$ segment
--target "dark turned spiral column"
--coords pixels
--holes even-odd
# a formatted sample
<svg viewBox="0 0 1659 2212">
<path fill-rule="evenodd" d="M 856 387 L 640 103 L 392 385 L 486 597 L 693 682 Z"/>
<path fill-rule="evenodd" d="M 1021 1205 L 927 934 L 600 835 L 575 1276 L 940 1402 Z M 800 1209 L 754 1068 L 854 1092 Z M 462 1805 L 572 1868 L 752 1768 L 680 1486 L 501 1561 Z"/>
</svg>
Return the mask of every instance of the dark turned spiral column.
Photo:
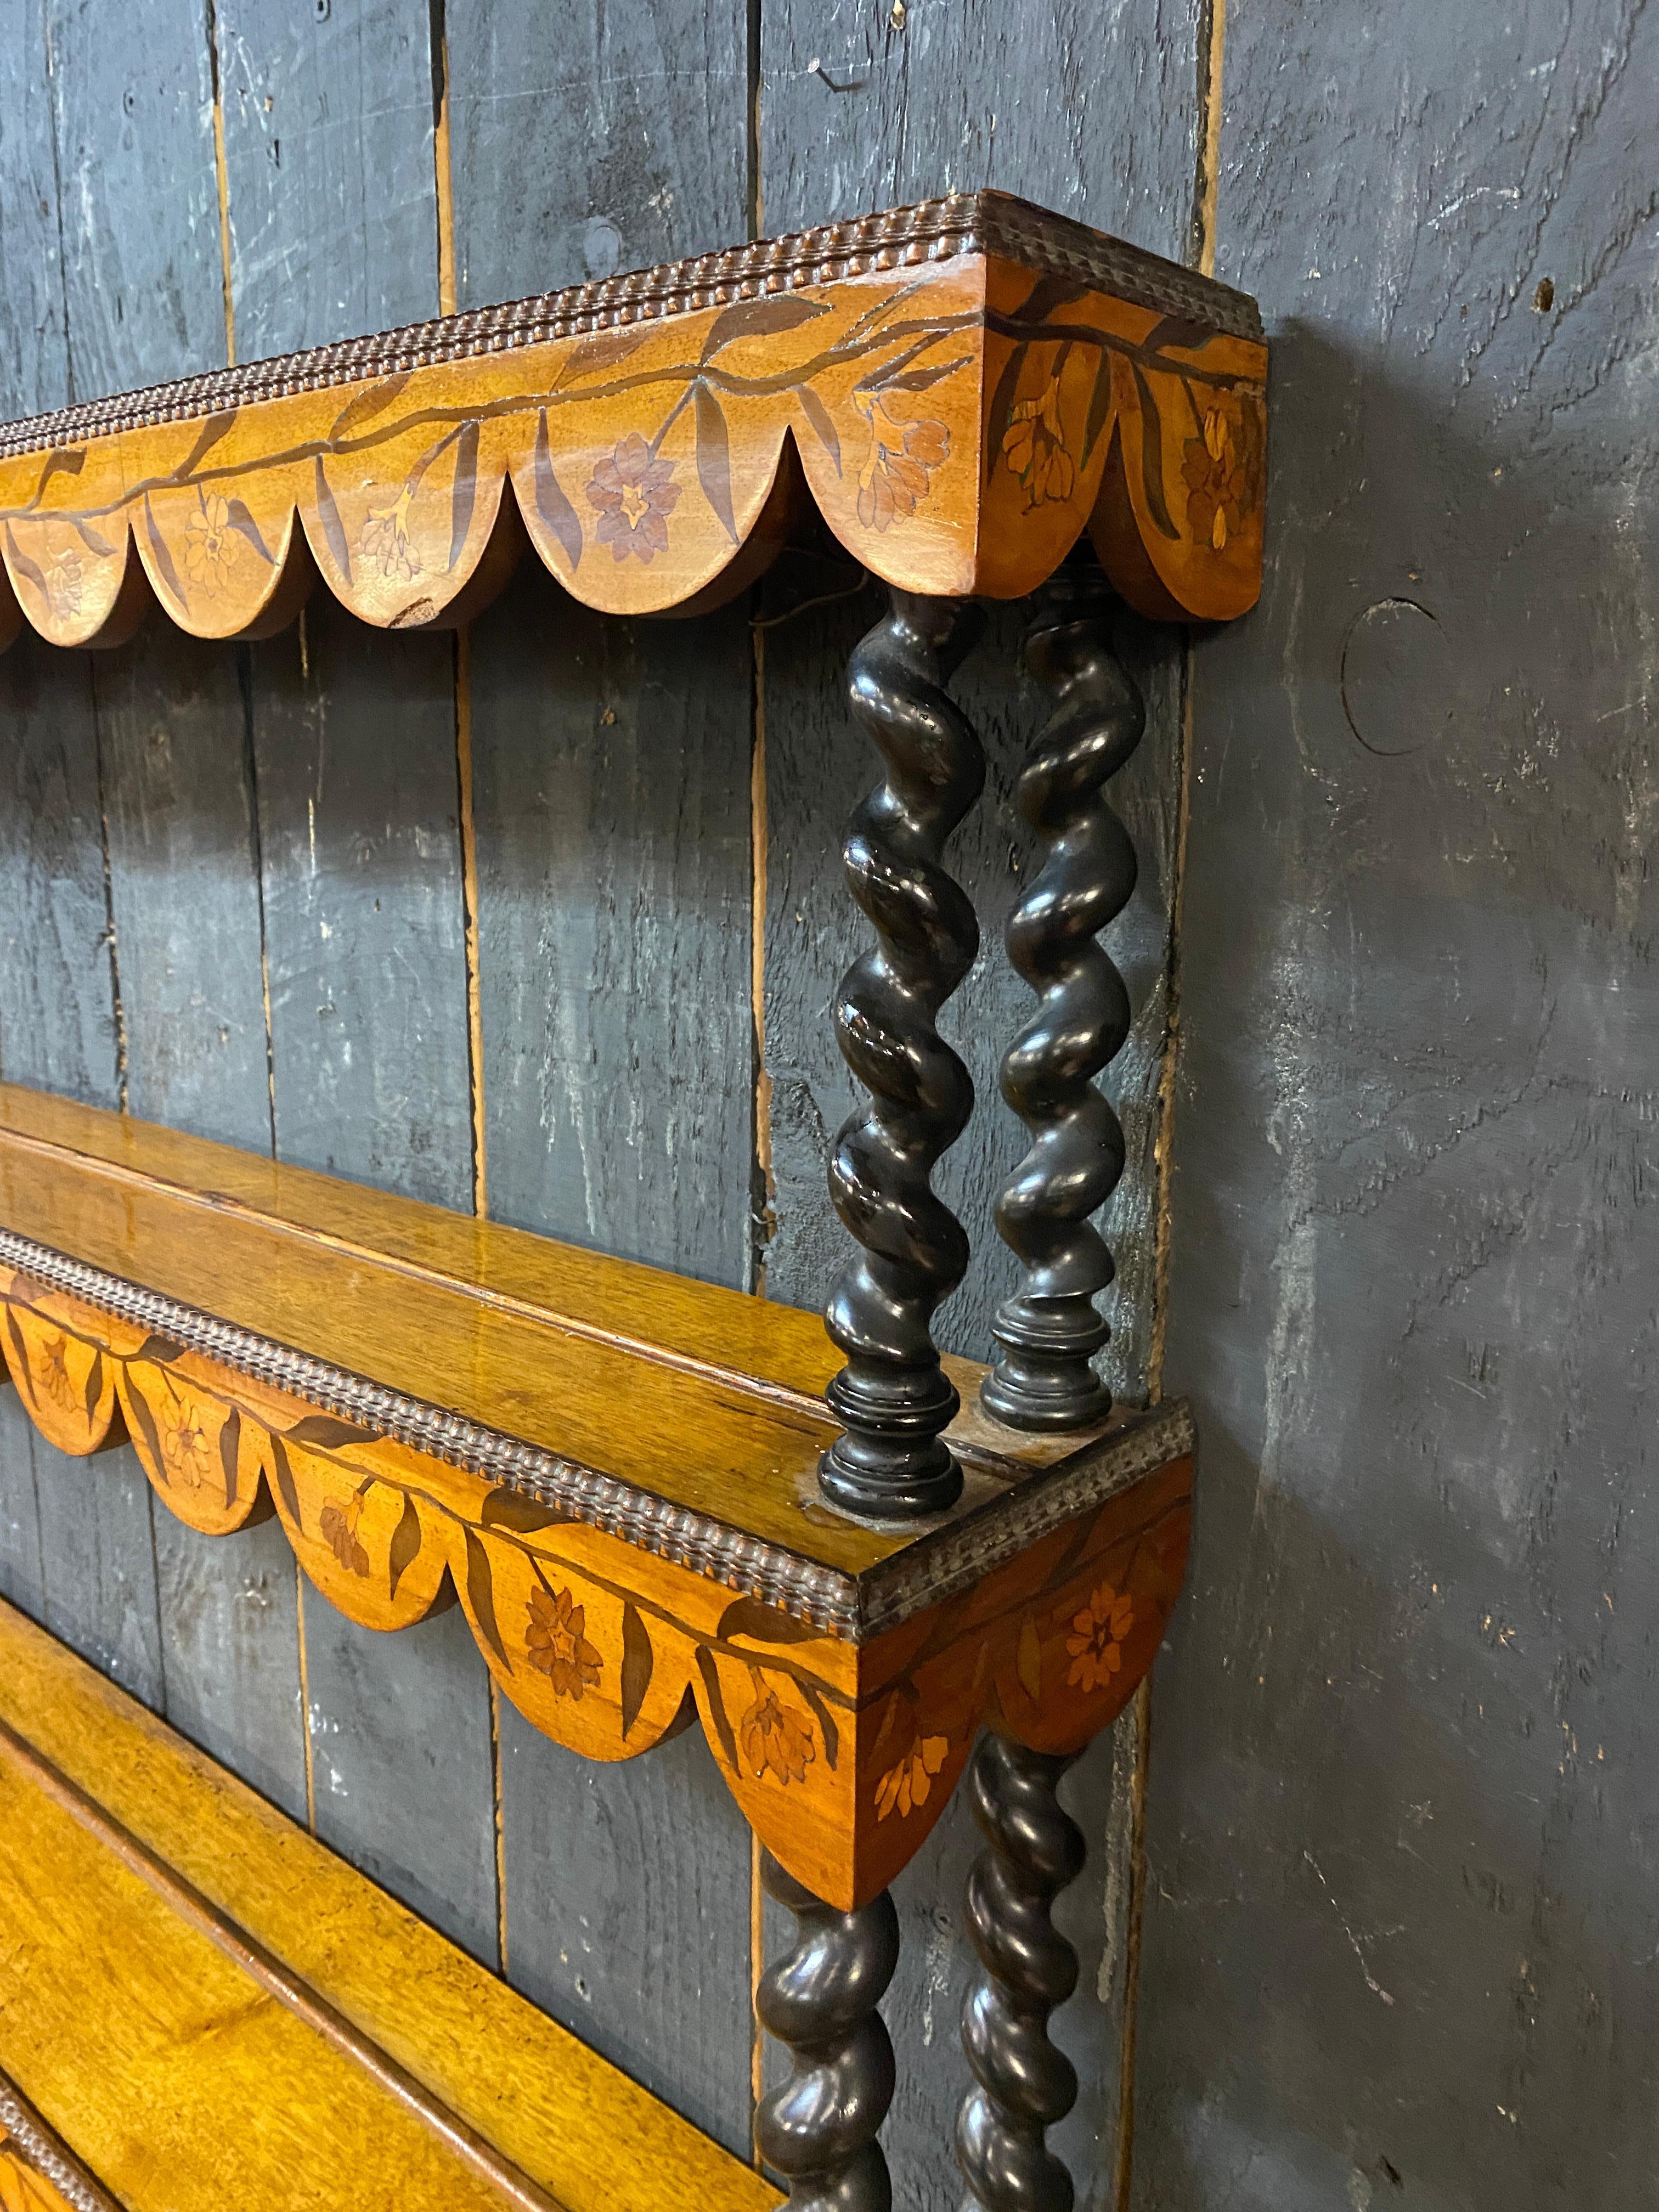
<svg viewBox="0 0 1659 2212">
<path fill-rule="evenodd" d="M 1057 1803 L 1056 1787 L 1073 1759 L 1035 1753 L 994 1732 L 982 1738 L 971 1764 L 969 1784 L 975 1815 L 989 1846 L 975 1862 L 967 1885 L 968 1923 L 982 1966 L 964 2002 L 962 2040 L 977 2085 L 963 2101 L 957 2125 L 957 2157 L 969 2189 L 968 2205 L 988 2212 L 1071 2212 L 1075 2192 L 1066 2167 L 1044 2144 L 1045 2130 L 1069 2112 L 1077 2094 L 1076 2071 L 1048 2036 L 1048 2015 L 1075 1988 L 1079 1964 L 1074 1949 L 1052 1926 L 1053 1899 L 1083 1870 L 1084 1835 Z"/>
<path fill-rule="evenodd" d="M 976 611 L 961 601 L 893 592 L 891 612 L 864 638 L 849 663 L 850 704 L 884 754 L 886 778 L 853 815 L 843 856 L 852 894 L 876 928 L 878 945 L 847 971 L 835 1011 L 842 1054 L 871 1097 L 840 1131 L 830 1167 L 830 1189 L 839 1216 L 862 1250 L 842 1274 L 825 1311 L 826 1328 L 848 1362 L 825 1394 L 846 1431 L 820 1463 L 823 1494 L 851 1512 L 882 1519 L 941 1510 L 958 1495 L 961 1474 L 940 1437 L 959 1405 L 931 1338 L 932 1314 L 964 1274 L 969 1248 L 961 1224 L 930 1188 L 932 1166 L 965 1127 L 975 1095 L 966 1067 L 935 1030 L 937 1012 L 967 973 L 978 948 L 978 927 L 970 901 L 939 864 L 943 844 L 981 793 L 985 762 L 976 734 L 943 689 L 977 632 Z"/>
<path fill-rule="evenodd" d="M 1008 923 L 1006 941 L 1012 964 L 1039 995 L 1039 1005 L 1001 1063 L 1002 1093 L 1031 1132 L 1032 1145 L 996 1204 L 996 1227 L 1024 1266 L 1020 1290 L 1001 1305 L 994 1326 L 996 1364 L 981 1388 L 982 1406 L 999 1420 L 1029 1431 L 1077 1428 L 1104 1417 L 1112 1399 L 1090 1364 L 1109 1333 L 1094 1299 L 1114 1279 L 1112 1256 L 1090 1218 L 1107 1200 L 1122 1173 L 1125 1145 L 1117 1116 L 1092 1080 L 1119 1051 L 1129 1030 L 1129 1008 L 1123 980 L 1096 936 L 1129 900 L 1138 872 L 1131 839 L 1104 799 L 1103 787 L 1139 744 L 1146 716 L 1138 692 L 1110 650 L 1106 620 L 1109 589 L 1093 564 L 1062 568 L 1050 582 L 1024 641 L 1025 665 L 1054 696 L 1054 708 L 1031 748 L 1018 784 L 1019 806 L 1044 842 L 1044 860 Z"/>
<path fill-rule="evenodd" d="M 790 2081 L 765 2095 L 756 2112 L 755 2139 L 763 2160 L 788 2181 L 792 2212 L 890 2212 L 891 2188 L 886 2161 L 876 2138 L 893 2094 L 896 2071 L 891 2043 L 876 2008 L 890 1981 L 899 1954 L 898 1920 L 888 1892 L 854 1912 L 840 1912 L 820 1900 L 765 1852 L 761 1876 L 767 1893 L 795 1915 L 798 1941 L 787 1956 L 767 1970 L 757 1988 L 756 2009 L 764 2028 L 791 2049 L 794 2066 Z"/>
</svg>

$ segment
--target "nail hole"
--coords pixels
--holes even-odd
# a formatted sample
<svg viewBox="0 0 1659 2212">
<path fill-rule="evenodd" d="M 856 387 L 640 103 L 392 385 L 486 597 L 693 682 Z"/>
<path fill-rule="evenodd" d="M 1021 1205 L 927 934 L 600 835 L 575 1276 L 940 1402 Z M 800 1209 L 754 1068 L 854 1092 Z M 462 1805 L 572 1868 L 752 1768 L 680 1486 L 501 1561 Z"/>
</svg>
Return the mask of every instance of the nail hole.
<svg viewBox="0 0 1659 2212">
<path fill-rule="evenodd" d="M 1555 289 L 1553 280 L 1547 276 L 1540 281 L 1534 293 L 1532 305 L 1534 311 L 1543 314 L 1550 312 L 1554 303 Z"/>
</svg>

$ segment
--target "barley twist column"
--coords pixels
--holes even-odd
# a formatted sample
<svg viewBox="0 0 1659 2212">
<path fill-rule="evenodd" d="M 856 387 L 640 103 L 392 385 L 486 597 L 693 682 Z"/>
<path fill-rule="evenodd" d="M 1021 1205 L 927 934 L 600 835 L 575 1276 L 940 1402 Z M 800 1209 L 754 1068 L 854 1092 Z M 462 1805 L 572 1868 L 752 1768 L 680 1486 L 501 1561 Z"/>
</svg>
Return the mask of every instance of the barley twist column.
<svg viewBox="0 0 1659 2212">
<path fill-rule="evenodd" d="M 846 973 L 835 1011 L 842 1053 L 870 1097 L 839 1132 L 830 1168 L 830 1193 L 842 1220 L 860 1249 L 836 1285 L 824 1316 L 830 1334 L 848 1361 L 826 1393 L 846 1431 L 822 1460 L 819 1483 L 827 1498 L 854 1514 L 878 1518 L 908 1517 L 945 1508 L 960 1492 L 960 1473 L 940 1437 L 959 1404 L 932 1340 L 932 1315 L 964 1274 L 969 1249 L 962 1226 L 930 1186 L 933 1165 L 965 1127 L 975 1095 L 967 1069 L 935 1029 L 937 1012 L 969 969 L 979 944 L 972 903 L 941 865 L 943 846 L 981 791 L 985 763 L 978 737 L 944 688 L 976 632 L 975 611 L 963 602 L 893 591 L 891 610 L 854 652 L 849 670 L 851 708 L 884 755 L 885 777 L 853 816 L 843 854 L 851 893 L 875 927 L 878 944 Z"/>
<path fill-rule="evenodd" d="M 997 1229 L 1024 1264 L 1020 1288 L 998 1311 L 995 1365 L 981 1389 L 984 1408 L 1006 1424 L 1030 1431 L 1086 1426 L 1109 1411 L 1111 1395 L 1090 1364 L 1109 1332 L 1094 1302 L 1114 1278 L 1111 1254 L 1090 1219 L 1117 1184 L 1125 1161 L 1121 1126 L 1092 1080 L 1118 1053 L 1129 1031 L 1129 1006 L 1121 976 L 1096 937 L 1127 902 L 1137 878 L 1132 841 L 1103 797 L 1103 787 L 1139 744 L 1146 718 L 1138 692 L 1111 651 L 1106 619 L 1110 593 L 1093 564 L 1060 570 L 1045 590 L 1024 645 L 1026 665 L 1053 695 L 1054 707 L 1031 748 L 1017 789 L 1021 810 L 1043 842 L 1042 865 L 1012 915 L 1005 937 L 1011 963 L 1038 995 L 1038 1006 L 1002 1061 L 1002 1093 L 1031 1132 L 1031 1146 L 996 1205 Z"/>
<path fill-rule="evenodd" d="M 876 2008 L 898 1962 L 899 1936 L 896 1911 L 888 1892 L 854 1912 L 842 1912 L 823 1903 L 765 1853 L 761 1876 L 767 1893 L 794 1915 L 798 1931 L 794 1948 L 761 1978 L 755 2001 L 765 2030 L 790 2047 L 794 2064 L 791 2078 L 763 2099 L 756 2117 L 755 2138 L 763 2160 L 788 2180 L 790 2212 L 890 2212 L 891 2190 L 886 2161 L 876 2139 L 894 2091 L 895 2065 L 892 2045 Z"/>
<path fill-rule="evenodd" d="M 1052 1901 L 1083 1870 L 1083 1833 L 1060 1807 L 1055 1792 L 1071 1758 L 1036 1753 L 994 1732 L 981 1740 L 969 1773 L 974 1814 L 988 1844 L 971 1869 L 967 1889 L 967 1918 L 981 1966 L 964 2000 L 962 2039 L 976 2085 L 963 2101 L 957 2125 L 957 2157 L 969 2187 L 963 2212 L 1071 2212 L 1074 2193 L 1068 2170 L 1044 2143 L 1045 2130 L 1071 2110 L 1078 2088 L 1074 2068 L 1048 2038 L 1048 2016 L 1075 1990 L 1078 1954 L 1051 1923 Z"/>
</svg>

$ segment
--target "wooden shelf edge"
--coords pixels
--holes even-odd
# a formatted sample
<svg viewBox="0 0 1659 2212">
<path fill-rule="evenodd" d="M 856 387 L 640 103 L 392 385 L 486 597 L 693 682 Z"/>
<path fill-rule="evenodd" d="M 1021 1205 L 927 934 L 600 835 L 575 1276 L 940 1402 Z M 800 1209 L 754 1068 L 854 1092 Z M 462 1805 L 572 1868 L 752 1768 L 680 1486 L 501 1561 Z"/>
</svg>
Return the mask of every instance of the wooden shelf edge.
<svg viewBox="0 0 1659 2212">
<path fill-rule="evenodd" d="M 1226 287 L 1005 195 L 980 191 L 82 405 L 0 428 L 0 647 L 27 623 L 60 646 L 121 644 L 153 611 L 199 637 L 264 637 L 288 625 L 319 582 L 363 620 L 387 628 L 448 628 L 474 617 L 529 549 L 576 599 L 610 613 L 696 612 L 743 589 L 781 547 L 808 500 L 856 560 L 902 590 L 1018 598 L 1040 585 L 1087 531 L 1122 594 L 1148 613 L 1227 620 L 1260 592 L 1267 361 L 1255 303 Z"/>
<path fill-rule="evenodd" d="M 118 2203 L 6 2075 L 0 2069 L 0 2205 L 9 2205 L 15 2199 L 6 2191 L 7 2166 L 10 2166 L 16 2179 L 15 2196 L 23 2212 L 124 2212 Z M 24 2195 L 25 2179 L 30 2193 Z"/>
<path fill-rule="evenodd" d="M 289 1996 L 242 1960 L 247 2003 L 209 2014 L 219 2084 L 205 2101 L 241 2091 L 278 2106 L 295 2081 L 260 2082 L 252 2065 L 271 2048 L 313 2060 L 351 2110 L 354 2137 L 372 2148 L 380 2130 L 422 2145 L 423 2174 L 455 2178 L 458 2203 L 643 2211 L 677 2203 L 691 2212 L 766 2212 L 779 2201 L 769 2185 L 503 1984 L 11 1607 L 0 1602 L 0 1777 L 16 1836 L 32 1804 L 60 1829 L 66 1792 L 85 1800 L 74 1820 L 116 1914 L 143 1911 L 145 1929 L 166 1929 L 168 1959 L 217 1978 L 248 1944 L 291 1978 Z M 21 1971 L 67 1973 L 71 1986 L 52 1996 L 10 1972 L 0 2011 L 0 2065 L 127 2212 L 216 2212 L 225 2197 L 173 2196 L 179 2176 L 158 2172 L 146 2154 L 145 2097 L 159 2127 L 194 2063 L 162 2019 L 135 2040 L 118 2034 L 100 1975 L 123 1972 L 121 1943 L 112 1937 Z M 91 1903 L 56 1895 L 73 1870 L 30 1861 L 27 1885 L 0 1882 L 0 1927 L 21 1914 L 33 1929 L 52 1927 L 61 1901 L 66 1934 Z M 405 2197 L 386 2151 L 369 2165 L 384 2196 L 351 2193 L 353 2204 L 434 2209 L 449 2197 Z M 268 2117 L 272 2160 L 304 2156 L 304 2097 Z M 363 2047 L 361 2060 L 316 2030 L 318 2011 L 340 2021 Z M 285 2172 L 275 2163 L 262 2190 L 234 2200 L 283 2207 Z M 111 2212 L 106 2196 L 79 2199 L 58 2185 L 76 2212 Z M 194 1898 L 225 1931 L 215 1943 L 189 1910 Z M 473 2136 L 485 2156 L 458 2155 L 453 2127 Z M 127 2080 L 108 2061 L 114 2049 L 134 2070 Z M 415 2088 L 415 2100 L 388 2086 L 401 2075 Z M 278 2015 L 275 2047 L 260 2026 Z M 295 2203 L 315 2201 L 314 2174 Z M 194 1999 L 173 1990 L 182 2016 Z"/>
</svg>

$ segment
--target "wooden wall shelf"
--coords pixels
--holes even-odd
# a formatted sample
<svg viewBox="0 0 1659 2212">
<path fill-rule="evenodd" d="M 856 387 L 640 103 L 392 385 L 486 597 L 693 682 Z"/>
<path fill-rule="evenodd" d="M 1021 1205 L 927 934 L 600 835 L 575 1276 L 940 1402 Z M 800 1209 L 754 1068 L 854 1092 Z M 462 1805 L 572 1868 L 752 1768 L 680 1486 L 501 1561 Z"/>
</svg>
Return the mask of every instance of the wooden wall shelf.
<svg viewBox="0 0 1659 2212">
<path fill-rule="evenodd" d="M 0 429 L 0 647 L 28 625 L 60 647 L 118 645 L 154 610 L 198 637 L 263 637 L 291 621 L 319 581 L 362 620 L 392 629 L 466 622 L 532 548 L 569 594 L 603 611 L 693 615 L 745 588 L 784 542 L 805 501 L 889 592 L 889 609 L 850 658 L 847 701 L 880 755 L 880 779 L 849 822 L 843 861 L 875 942 L 841 981 L 834 1023 L 864 1101 L 833 1142 L 828 1178 L 850 1249 L 822 1320 L 31 1093 L 0 1087 L 0 1349 L 30 1416 L 56 1446 L 84 1455 L 129 1437 L 160 1498 L 194 1528 L 221 1534 L 274 1512 L 312 1581 L 356 1620 L 392 1630 L 458 1601 L 498 1684 L 534 1724 L 589 1759 L 630 1759 L 696 1720 L 765 1851 L 762 1880 L 797 1918 L 797 1947 L 759 1981 L 759 2017 L 793 2050 L 794 2075 L 761 2101 L 757 2142 L 802 2204 L 886 2212 L 889 2184 L 875 2138 L 892 2088 L 892 2055 L 876 2008 L 897 1957 L 890 1881 L 917 1850 L 965 1770 L 987 1846 L 966 1899 L 981 1968 L 963 2023 L 971 2072 L 957 2145 L 972 2201 L 990 2212 L 1064 2212 L 1072 2188 L 1043 2136 L 1073 2098 L 1045 2023 L 1076 1967 L 1048 1911 L 1083 1859 L 1056 1786 L 1151 1666 L 1181 1584 L 1189 1528 L 1192 1430 L 1183 1406 L 1116 1411 L 1095 1367 L 1113 1261 L 1094 1223 L 1123 1170 L 1122 1132 L 1096 1083 L 1128 1035 L 1127 994 L 1098 936 L 1132 895 L 1136 859 L 1105 788 L 1139 742 L 1145 711 L 1111 645 L 1112 592 L 1152 618 L 1231 619 L 1258 595 L 1266 495 L 1266 353 L 1255 302 L 1212 281 L 1003 195 L 981 191 L 82 406 Z M 978 952 L 978 922 L 944 854 L 983 788 L 984 752 L 949 687 L 980 626 L 975 598 L 1033 595 L 1024 661 L 1048 699 L 1017 787 L 1037 854 L 1005 938 L 1034 1009 L 1002 1060 L 1002 1091 L 1030 1134 L 994 1209 L 1021 1273 L 994 1321 L 992 1366 L 940 1358 L 933 1317 L 966 1270 L 969 1236 L 932 1188 L 932 1170 L 973 1113 L 973 1083 L 935 1023 Z"/>
<path fill-rule="evenodd" d="M 5 1364 L 34 1424 L 58 1449 L 84 1456 L 129 1437 L 161 1501 L 191 1528 L 222 1535 L 274 1510 L 312 1582 L 352 1619 L 390 1631 L 458 1598 L 497 1682 L 532 1723 L 583 1756 L 613 1760 L 644 1753 L 697 1712 L 726 1782 L 774 1855 L 815 1893 L 848 1910 L 878 1894 L 921 1844 L 955 1785 L 988 1708 L 1042 1750 L 1076 1750 L 1114 1716 L 1152 1657 L 1181 1578 L 1188 1525 L 1191 1427 L 1182 1406 L 1110 1418 L 1092 1435 L 1036 1438 L 1000 1430 L 975 1408 L 951 1431 L 969 1469 L 961 1499 L 946 1513 L 884 1528 L 857 1525 L 818 1498 L 815 1470 L 836 1431 L 820 1395 L 835 1366 L 818 1318 L 17 1088 L 0 1085 L 0 1283 Z"/>
<path fill-rule="evenodd" d="M 1149 615 L 1228 618 L 1254 604 L 1261 581 L 1265 354 L 1255 302 L 1212 281 L 1000 193 L 980 191 L 59 411 L 0 430 L 0 641 L 26 621 L 60 645 L 120 642 L 153 605 L 198 636 L 261 636 L 288 623 L 319 579 L 362 619 L 391 628 L 464 621 L 499 589 L 526 541 L 574 597 L 610 612 L 689 611 L 744 588 L 781 544 L 797 501 L 809 495 L 840 540 L 877 575 L 910 591 L 1018 597 L 1039 585 L 1088 526 L 1117 588 Z"/>
</svg>

